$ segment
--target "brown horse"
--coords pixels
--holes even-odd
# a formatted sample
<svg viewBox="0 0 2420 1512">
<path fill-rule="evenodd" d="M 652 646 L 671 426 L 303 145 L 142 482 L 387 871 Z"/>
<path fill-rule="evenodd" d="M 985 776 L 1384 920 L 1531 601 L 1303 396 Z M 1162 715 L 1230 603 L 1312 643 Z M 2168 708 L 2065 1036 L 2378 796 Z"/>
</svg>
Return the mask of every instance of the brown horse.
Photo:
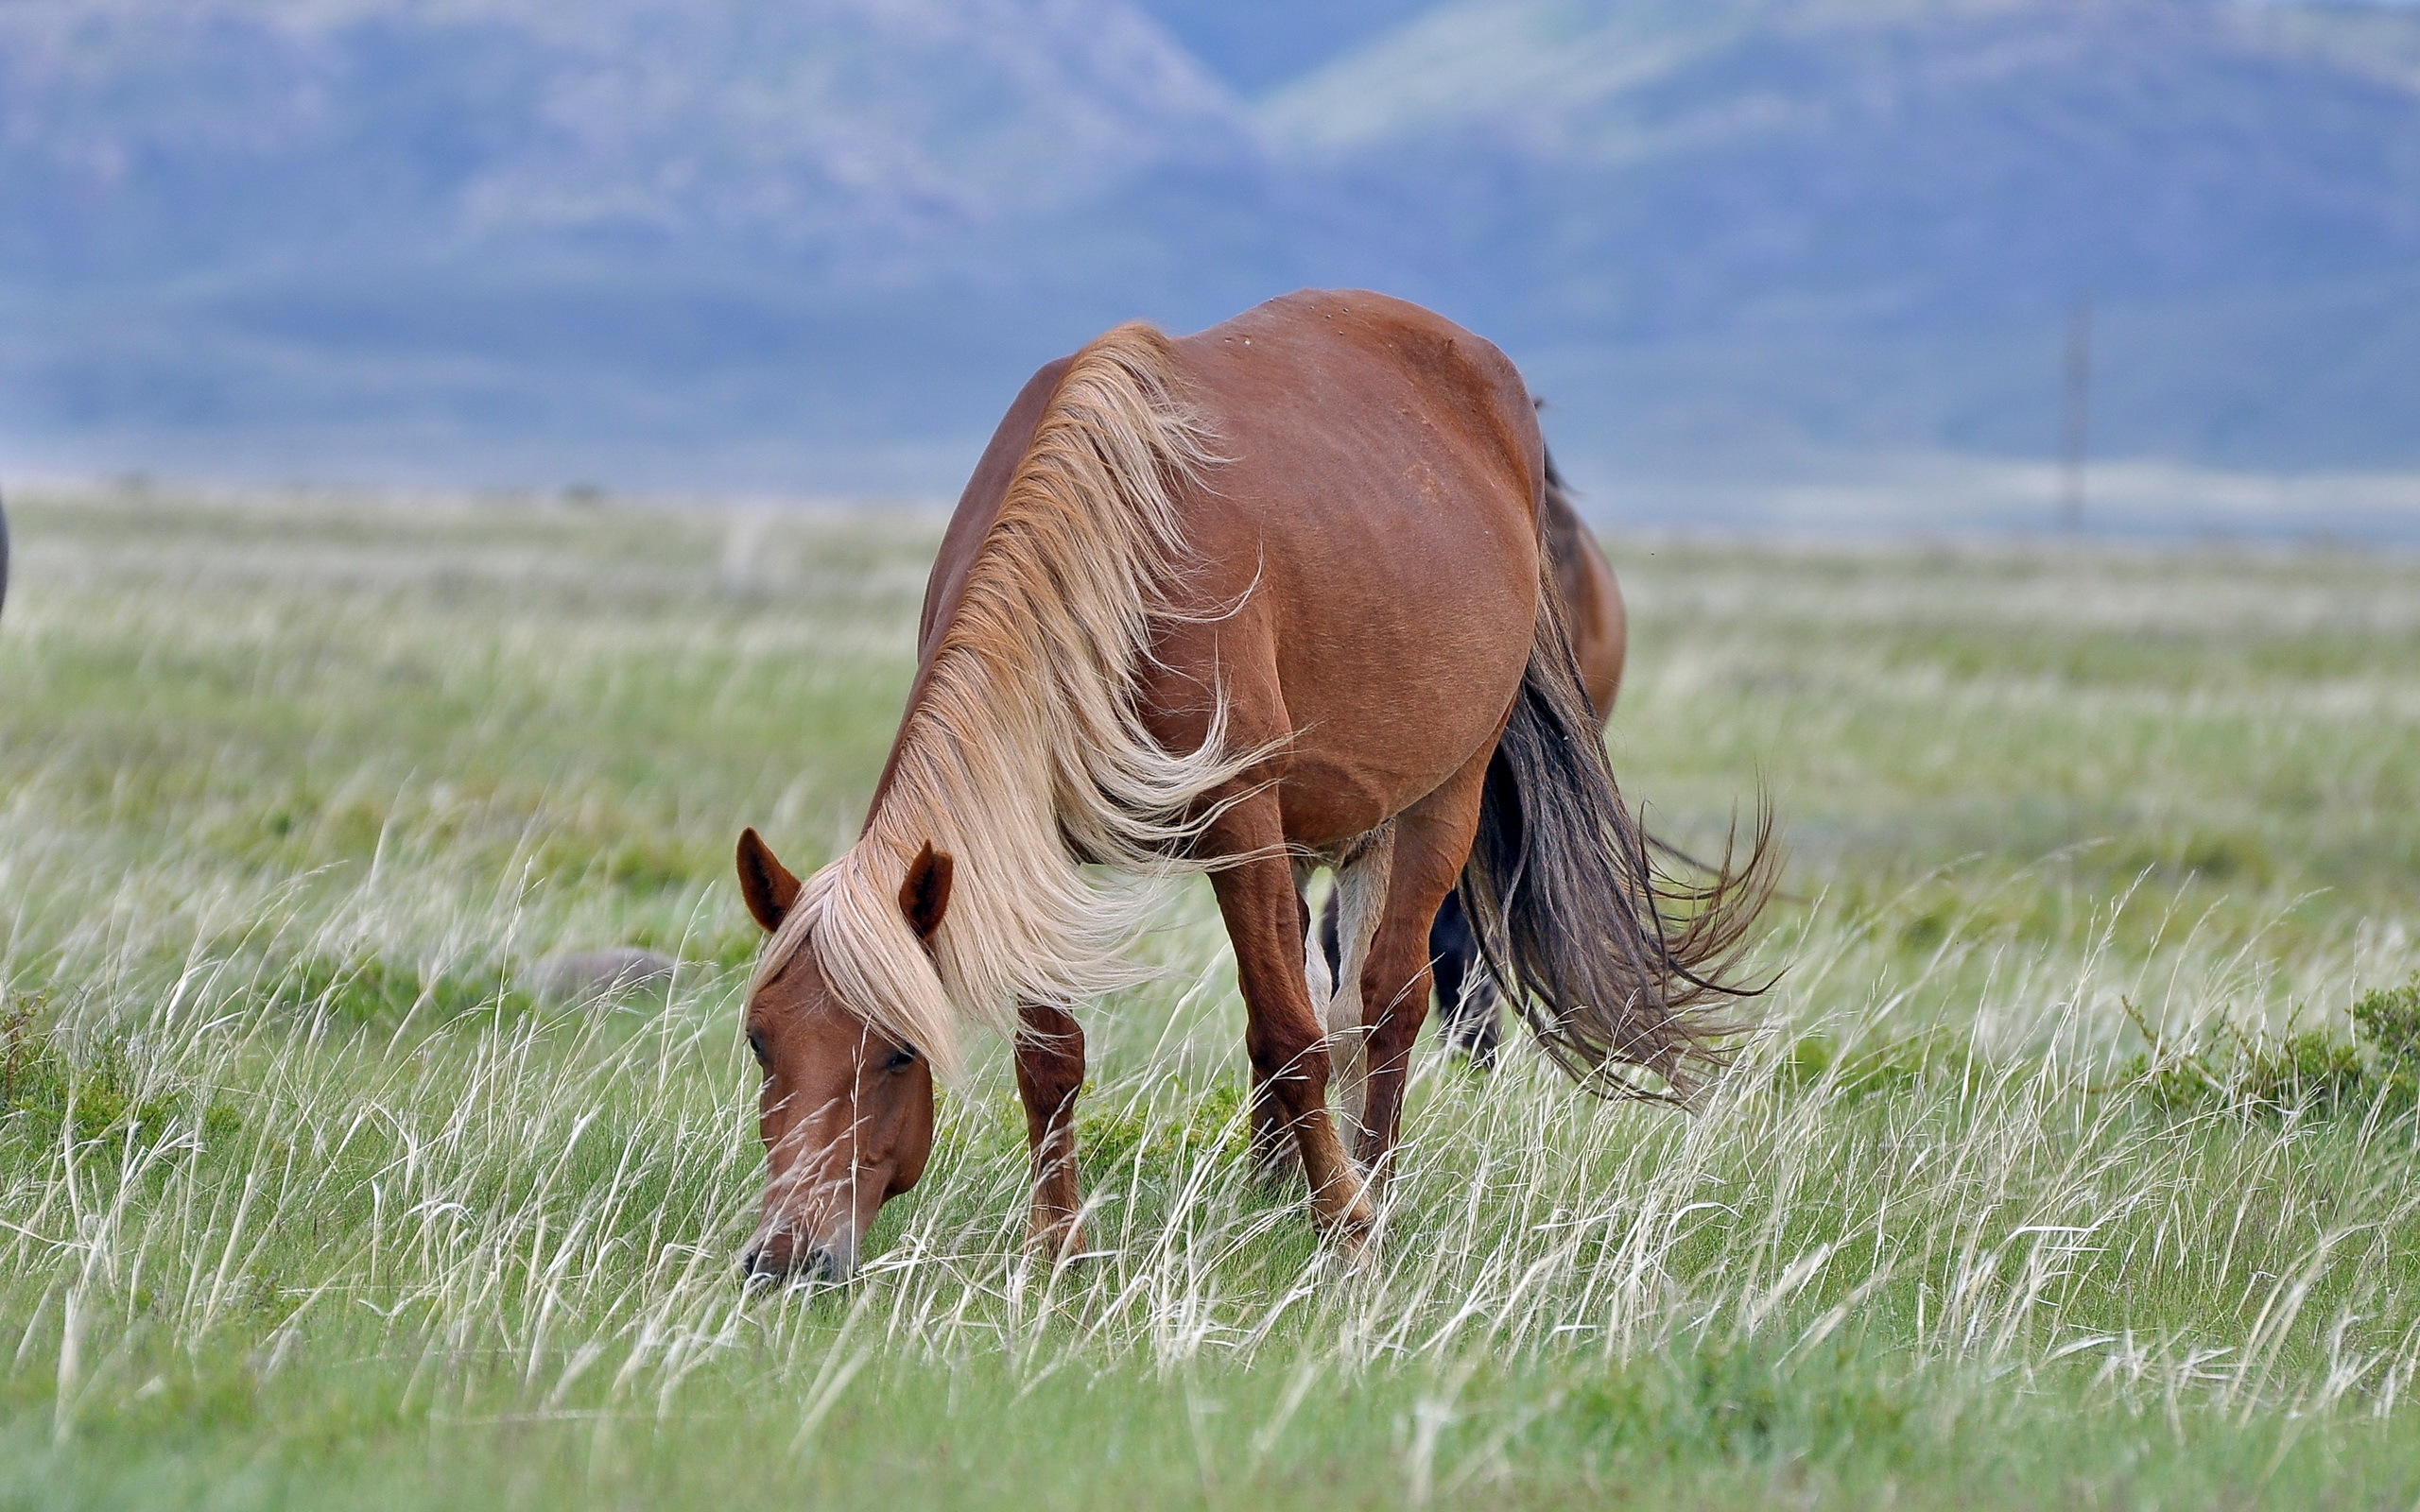
<svg viewBox="0 0 2420 1512">
<path fill-rule="evenodd" d="M 747 994 L 747 1036 L 764 1069 L 761 1112 L 769 1179 L 745 1265 L 751 1277 L 846 1276 L 880 1205 L 919 1179 L 931 1142 L 934 1082 L 963 1075 L 962 1025 L 1011 1032 L 1032 1149 L 1032 1240 L 1052 1256 L 1080 1246 L 1072 1114 L 1086 1062 L 1074 1005 L 1136 978 L 1120 957 L 1148 895 L 1098 878 L 1208 872 L 1234 948 L 1245 1009 L 1255 1153 L 1298 1157 L 1318 1223 L 1357 1253 L 1371 1228 L 1429 988 L 1428 925 L 1456 882 L 1494 968 L 1553 1059 L 1597 1091 L 1681 1098 L 1711 1054 L 1707 1016 L 1768 883 L 1768 850 L 1694 890 L 1661 882 L 1612 779 L 1539 543 L 1546 462 L 1532 406 L 1513 368 L 1492 345 L 1420 308 L 1368 293 L 1298 293 L 1186 338 L 1125 325 L 1035 375 L 1008 413 L 959 501 L 928 586 L 918 675 L 859 841 L 803 884 L 749 831 L 737 849 L 742 893 L 770 939 Z M 1298 883 L 1314 865 L 1335 868 L 1343 901 L 1345 968 L 1330 988 Z"/>
</svg>

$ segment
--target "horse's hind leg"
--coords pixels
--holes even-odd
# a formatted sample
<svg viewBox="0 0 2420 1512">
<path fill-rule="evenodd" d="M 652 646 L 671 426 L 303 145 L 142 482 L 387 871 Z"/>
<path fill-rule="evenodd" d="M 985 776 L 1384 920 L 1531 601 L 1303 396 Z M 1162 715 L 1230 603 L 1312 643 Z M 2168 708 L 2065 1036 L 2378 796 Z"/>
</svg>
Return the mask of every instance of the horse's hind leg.
<svg viewBox="0 0 2420 1512">
<path fill-rule="evenodd" d="M 1348 1159 L 1325 1104 L 1329 1071 L 1322 1026 L 1311 1002 L 1305 973 L 1306 910 L 1296 886 L 1292 866 L 1282 851 L 1283 832 L 1274 797 L 1262 794 L 1222 813 L 1206 840 L 1222 853 L 1252 858 L 1213 873 L 1213 885 L 1234 949 L 1248 1017 L 1246 1046 L 1253 1070 L 1256 1101 L 1266 1098 L 1282 1129 L 1291 1135 L 1310 1189 L 1314 1216 L 1351 1247 L 1358 1248 L 1375 1216 L 1359 1176 Z"/>
<path fill-rule="evenodd" d="M 1081 1249 L 1080 1197 L 1077 1169 L 1074 1109 L 1085 1071 L 1084 1037 L 1074 1016 L 1056 1006 L 1027 1005 L 1020 1008 L 1021 1026 L 1015 1048 L 1016 1080 L 1028 1120 L 1032 1176 L 1029 1240 L 1045 1257 L 1055 1260 Z"/>
<path fill-rule="evenodd" d="M 1392 871 L 1383 910 L 1361 973 L 1359 995 L 1366 1027 L 1367 1091 L 1355 1151 L 1362 1167 L 1380 1182 L 1386 1180 L 1388 1159 L 1397 1140 L 1412 1047 L 1427 1011 L 1432 975 L 1428 938 L 1439 906 L 1461 870 L 1476 833 L 1479 798 L 1491 750 L 1479 753 L 1464 769 L 1395 820 Z"/>
</svg>

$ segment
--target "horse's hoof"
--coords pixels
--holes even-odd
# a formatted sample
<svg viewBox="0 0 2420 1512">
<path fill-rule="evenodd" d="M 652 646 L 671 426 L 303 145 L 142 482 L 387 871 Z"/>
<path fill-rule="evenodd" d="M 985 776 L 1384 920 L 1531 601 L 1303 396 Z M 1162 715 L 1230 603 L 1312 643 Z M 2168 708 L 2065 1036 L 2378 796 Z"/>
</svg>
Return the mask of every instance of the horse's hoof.
<svg viewBox="0 0 2420 1512">
<path fill-rule="evenodd" d="M 1352 1211 L 1330 1226 L 1337 1250 L 1351 1270 L 1365 1273 L 1374 1270 L 1378 1257 L 1377 1227 L 1374 1211 L 1365 1198 Z"/>
<path fill-rule="evenodd" d="M 1317 1204 L 1313 1211 L 1318 1225 L 1341 1253 L 1357 1264 L 1374 1251 L 1377 1225 L 1377 1209 L 1374 1193 L 1367 1180 L 1357 1180 L 1350 1200 L 1340 1205 Z"/>
<path fill-rule="evenodd" d="M 1078 1257 L 1084 1251 L 1084 1236 L 1080 1221 L 1073 1217 L 1044 1219 L 1038 1217 L 1029 1224 L 1028 1246 L 1036 1258 L 1054 1266 Z"/>
</svg>

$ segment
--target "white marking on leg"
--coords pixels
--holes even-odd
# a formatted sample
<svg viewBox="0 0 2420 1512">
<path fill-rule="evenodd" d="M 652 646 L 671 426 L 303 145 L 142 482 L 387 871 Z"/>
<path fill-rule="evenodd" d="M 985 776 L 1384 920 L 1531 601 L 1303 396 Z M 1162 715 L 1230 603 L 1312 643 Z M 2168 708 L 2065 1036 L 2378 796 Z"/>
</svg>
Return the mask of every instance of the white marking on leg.
<svg viewBox="0 0 2420 1512">
<path fill-rule="evenodd" d="M 1305 941 L 1305 976 L 1310 1002 L 1316 1011 L 1322 1011 L 1334 989 L 1334 984 L 1321 938 L 1320 910 L 1310 906 L 1307 888 L 1315 868 L 1312 862 L 1298 860 L 1293 864 L 1297 895 L 1303 897 L 1308 920 Z"/>
<path fill-rule="evenodd" d="M 1324 1019 L 1342 1135 L 1357 1141 L 1366 1109 L 1368 1074 L 1367 1042 L 1361 979 L 1384 911 L 1390 885 L 1396 833 L 1392 823 L 1366 835 L 1338 869 L 1340 959 L 1334 988 L 1326 999 Z"/>
</svg>

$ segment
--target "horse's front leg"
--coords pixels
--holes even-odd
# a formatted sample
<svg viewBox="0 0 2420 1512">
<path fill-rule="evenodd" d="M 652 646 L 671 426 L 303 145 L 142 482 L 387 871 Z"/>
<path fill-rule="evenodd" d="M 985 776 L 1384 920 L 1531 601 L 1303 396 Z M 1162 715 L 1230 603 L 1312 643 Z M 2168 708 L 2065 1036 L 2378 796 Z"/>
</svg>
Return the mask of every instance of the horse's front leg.
<svg viewBox="0 0 2420 1512">
<path fill-rule="evenodd" d="M 1248 1016 L 1246 1044 L 1258 1091 L 1270 1100 L 1285 1132 L 1290 1133 L 1309 1185 L 1314 1217 L 1350 1251 L 1358 1254 L 1374 1221 L 1374 1211 L 1346 1153 L 1325 1104 L 1329 1073 L 1322 1025 L 1313 1007 L 1305 972 L 1304 907 L 1288 860 L 1278 852 L 1283 836 L 1273 799 L 1250 800 L 1226 814 L 1210 838 L 1224 853 L 1254 855 L 1253 859 L 1213 873 L 1213 884 L 1234 949 Z"/>
<path fill-rule="evenodd" d="M 1256 1060 L 1250 1065 L 1249 1136 L 1248 1151 L 1251 1167 L 1264 1181 L 1277 1184 L 1300 1169 L 1297 1143 L 1272 1082 Z M 1313 868 L 1299 859 L 1293 866 L 1293 879 L 1298 905 L 1298 927 L 1305 942 L 1305 970 L 1313 1004 L 1322 1003 L 1331 990 L 1332 964 L 1322 953 L 1321 924 L 1310 906 L 1305 890 Z"/>
<path fill-rule="evenodd" d="M 1075 1017 L 1056 1006 L 1027 1005 L 1020 1008 L 1021 1025 L 1014 1057 L 1018 1089 L 1028 1120 L 1032 1182 L 1028 1240 L 1045 1258 L 1055 1261 L 1081 1250 L 1080 1207 L 1074 1116 L 1086 1068 L 1084 1036 Z"/>
</svg>

